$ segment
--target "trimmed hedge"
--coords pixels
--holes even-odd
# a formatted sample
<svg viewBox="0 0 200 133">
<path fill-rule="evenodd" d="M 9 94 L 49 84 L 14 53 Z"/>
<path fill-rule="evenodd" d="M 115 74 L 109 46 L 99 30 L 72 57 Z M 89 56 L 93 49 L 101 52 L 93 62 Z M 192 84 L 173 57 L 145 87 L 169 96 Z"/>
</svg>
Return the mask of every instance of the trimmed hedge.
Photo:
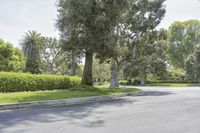
<svg viewBox="0 0 200 133">
<path fill-rule="evenodd" d="M 182 80 L 156 80 L 158 81 L 154 80 L 156 81 L 146 81 L 147 84 L 151 84 L 162 83 L 181 83 L 179 84 L 184 83 L 192 84 L 196 84 L 199 82 L 194 82 Z"/>
<path fill-rule="evenodd" d="M 172 83 L 179 84 L 198 84 L 198 82 L 194 82 L 181 80 L 145 80 L 145 84 L 151 85 L 152 84 L 167 83 L 171 83 L 174 84 Z M 136 79 L 132 81 L 131 80 L 131 84 L 129 81 L 124 80 L 120 80 L 119 83 L 121 85 L 140 85 L 141 84 L 140 80 Z"/>
<path fill-rule="evenodd" d="M 59 90 L 68 89 L 76 85 L 79 85 L 80 83 L 80 78 L 78 77 L 61 76 L 53 75 L 36 75 L 24 73 L 14 73 L 0 72 L 0 92 L 4 92 L 2 93 L 9 92 L 14 92 L 31 91 L 35 91 L 54 90 Z"/>
</svg>

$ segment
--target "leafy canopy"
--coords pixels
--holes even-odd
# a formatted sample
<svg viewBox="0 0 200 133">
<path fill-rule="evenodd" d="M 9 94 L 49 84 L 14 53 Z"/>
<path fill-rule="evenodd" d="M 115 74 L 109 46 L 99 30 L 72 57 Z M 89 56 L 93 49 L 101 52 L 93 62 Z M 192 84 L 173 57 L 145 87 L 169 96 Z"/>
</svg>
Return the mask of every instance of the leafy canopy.
<svg viewBox="0 0 200 133">
<path fill-rule="evenodd" d="M 13 45 L 0 39 L 0 71 L 21 71 L 23 69 L 24 63 L 24 58 L 23 54 L 21 50 L 17 48 L 14 48 Z"/>
</svg>

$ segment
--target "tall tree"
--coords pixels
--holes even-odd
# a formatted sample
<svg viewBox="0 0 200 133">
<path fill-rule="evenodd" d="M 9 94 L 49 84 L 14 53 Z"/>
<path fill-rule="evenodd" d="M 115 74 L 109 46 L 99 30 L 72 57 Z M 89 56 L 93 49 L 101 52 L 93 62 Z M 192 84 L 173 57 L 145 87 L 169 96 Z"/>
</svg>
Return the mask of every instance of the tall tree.
<svg viewBox="0 0 200 133">
<path fill-rule="evenodd" d="M 186 68 L 186 77 L 188 81 L 196 81 L 196 67 L 197 67 L 196 63 L 196 59 L 195 55 L 192 55 L 188 57 L 186 61 L 186 66 L 185 64 Z"/>
<path fill-rule="evenodd" d="M 200 48 L 199 46 L 196 50 L 195 55 L 196 61 L 195 65 L 196 64 L 195 68 L 196 66 L 195 74 L 196 72 L 196 82 L 197 80 L 199 84 L 200 82 Z"/>
<path fill-rule="evenodd" d="M 131 61 L 134 62 L 136 54 L 136 52 L 140 49 L 135 49 L 139 47 L 135 45 L 140 45 L 139 42 L 143 35 L 152 30 L 160 23 L 165 13 L 165 9 L 163 5 L 164 0 L 156 0 L 152 1 L 144 0 L 138 0 L 136 1 L 129 1 L 129 7 L 120 19 L 120 23 L 116 26 L 114 34 L 115 45 L 115 49 L 119 49 L 120 50 L 116 50 L 115 55 L 112 59 L 111 64 L 111 83 L 110 88 L 114 88 L 118 87 L 118 78 L 117 78 L 119 71 L 123 68 L 120 66 L 126 66 L 127 63 Z M 124 50 L 127 50 L 127 49 L 130 50 L 122 53 L 124 54 L 120 53 Z"/>
<path fill-rule="evenodd" d="M 200 42 L 200 22 L 196 20 L 188 20 L 190 21 L 180 22 L 178 21 L 173 23 L 170 27 L 168 31 L 169 48 L 168 52 L 170 57 L 171 63 L 174 67 L 178 68 L 185 69 L 185 63 L 187 58 L 192 54 L 193 54 L 197 46 Z"/>
<path fill-rule="evenodd" d="M 79 74 L 79 69 L 80 69 L 79 65 L 81 62 L 82 57 L 82 53 L 78 50 L 74 50 L 76 49 L 69 51 L 66 52 L 65 50 L 65 55 L 67 56 L 68 62 L 69 75 L 72 76 L 77 76 L 78 72 Z"/>
<path fill-rule="evenodd" d="M 40 66 L 41 64 L 40 51 L 42 40 L 41 34 L 36 32 L 37 31 L 28 31 L 25 35 L 23 39 L 20 43 L 22 47 L 26 60 L 25 71 L 28 72 L 33 73 L 31 74 L 36 74 L 41 73 L 41 66 Z"/>
<path fill-rule="evenodd" d="M 196 82 L 200 83 L 200 47 L 197 47 L 195 51 L 195 53 L 188 57 L 187 61 L 186 62 L 186 74 L 187 80 L 194 82 Z"/>
<path fill-rule="evenodd" d="M 118 23 L 118 18 L 121 14 L 122 10 L 126 9 L 127 5 L 127 0 L 105 0 L 101 1 L 93 0 L 59 0 L 59 7 L 58 12 L 59 12 L 57 24 L 61 33 L 61 39 L 65 42 L 65 46 L 70 50 L 79 50 L 85 54 L 85 62 L 83 74 L 81 83 L 85 85 L 93 85 L 92 68 L 93 58 L 94 54 L 103 59 L 112 55 L 113 50 L 112 35 L 111 35 L 114 30 L 114 28 Z"/>
<path fill-rule="evenodd" d="M 59 73 L 59 68 L 62 64 L 63 63 L 65 62 L 66 58 L 64 56 L 64 52 L 61 47 L 61 43 L 55 38 L 43 37 L 42 42 L 43 42 L 42 44 L 42 48 L 40 54 L 41 54 L 42 66 L 43 70 L 42 70 L 44 73 L 55 74 Z"/>
<path fill-rule="evenodd" d="M 136 49 L 134 60 L 130 60 L 124 71 L 124 74 L 130 78 L 130 80 L 135 77 L 137 77 L 140 79 L 141 85 L 144 85 L 145 84 L 145 80 L 148 73 L 152 73 L 153 74 L 159 78 L 164 78 L 167 72 L 166 69 L 166 56 L 165 51 L 166 47 L 166 43 L 164 43 L 166 38 L 165 31 L 161 30 L 159 31 L 151 31 L 144 34 L 136 41 L 138 41 L 136 45 L 135 43 Z M 131 50 L 130 54 L 132 52 Z"/>
<path fill-rule="evenodd" d="M 12 44 L 5 42 L 4 41 L 0 39 L 0 71 L 13 71 L 15 72 L 22 71 L 22 70 L 24 66 L 24 58 L 23 54 L 21 50 L 17 48 L 14 48 Z"/>
</svg>

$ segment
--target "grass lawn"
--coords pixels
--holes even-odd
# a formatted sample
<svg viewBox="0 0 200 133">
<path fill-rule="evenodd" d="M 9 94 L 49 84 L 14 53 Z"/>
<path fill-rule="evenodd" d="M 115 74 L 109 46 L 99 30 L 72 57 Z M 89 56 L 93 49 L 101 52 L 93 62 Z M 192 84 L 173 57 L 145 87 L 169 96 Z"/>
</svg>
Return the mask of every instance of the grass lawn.
<svg viewBox="0 0 200 133">
<path fill-rule="evenodd" d="M 198 84 L 194 84 L 182 83 L 157 83 L 153 84 L 148 84 L 145 86 L 165 86 L 178 87 L 192 86 L 198 86 Z"/>
<path fill-rule="evenodd" d="M 10 93 L 0 94 L 0 104 L 16 103 L 25 102 L 38 101 L 51 100 L 55 100 L 72 98 L 76 98 L 93 96 L 97 96 L 115 94 L 125 93 L 132 92 L 136 92 L 140 90 L 134 88 L 126 89 L 115 89 L 101 88 L 99 87 L 94 90 L 86 91 L 88 90 L 62 90 L 37 92 L 26 92 Z"/>
</svg>

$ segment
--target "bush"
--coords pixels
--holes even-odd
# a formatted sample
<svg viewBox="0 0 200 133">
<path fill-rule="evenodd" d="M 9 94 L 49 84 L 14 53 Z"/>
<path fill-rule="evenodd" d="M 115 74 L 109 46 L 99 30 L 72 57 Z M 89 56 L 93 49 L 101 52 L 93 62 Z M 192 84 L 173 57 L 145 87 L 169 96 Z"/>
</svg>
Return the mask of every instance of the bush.
<svg viewBox="0 0 200 133">
<path fill-rule="evenodd" d="M 36 75 L 24 73 L 14 73 L 0 72 L 0 92 L 12 92 L 31 91 L 35 91 L 54 90 L 59 90 L 68 89 L 76 85 L 79 85 L 80 83 L 80 78 L 78 77 L 59 76 L 53 75 Z"/>
<path fill-rule="evenodd" d="M 162 83 L 175 83 L 179 84 L 180 82 L 180 84 L 185 83 L 192 84 L 192 83 L 196 84 L 198 82 L 194 82 L 182 80 L 158 80 L 152 81 L 148 80 L 147 82 L 146 80 L 146 84 L 155 84 L 159 83 L 157 84 Z"/>
<path fill-rule="evenodd" d="M 141 83 L 142 82 L 138 79 L 134 79 L 130 80 L 121 80 L 119 81 L 119 85 L 140 85 Z"/>
<path fill-rule="evenodd" d="M 119 82 L 118 80 L 119 85 L 128 85 L 128 81 L 124 80 L 120 80 Z"/>
<path fill-rule="evenodd" d="M 179 81 L 184 81 L 186 77 L 185 76 L 185 71 L 181 69 L 174 69 L 168 73 L 168 80 L 174 81 L 173 80 L 178 82 Z"/>
</svg>

